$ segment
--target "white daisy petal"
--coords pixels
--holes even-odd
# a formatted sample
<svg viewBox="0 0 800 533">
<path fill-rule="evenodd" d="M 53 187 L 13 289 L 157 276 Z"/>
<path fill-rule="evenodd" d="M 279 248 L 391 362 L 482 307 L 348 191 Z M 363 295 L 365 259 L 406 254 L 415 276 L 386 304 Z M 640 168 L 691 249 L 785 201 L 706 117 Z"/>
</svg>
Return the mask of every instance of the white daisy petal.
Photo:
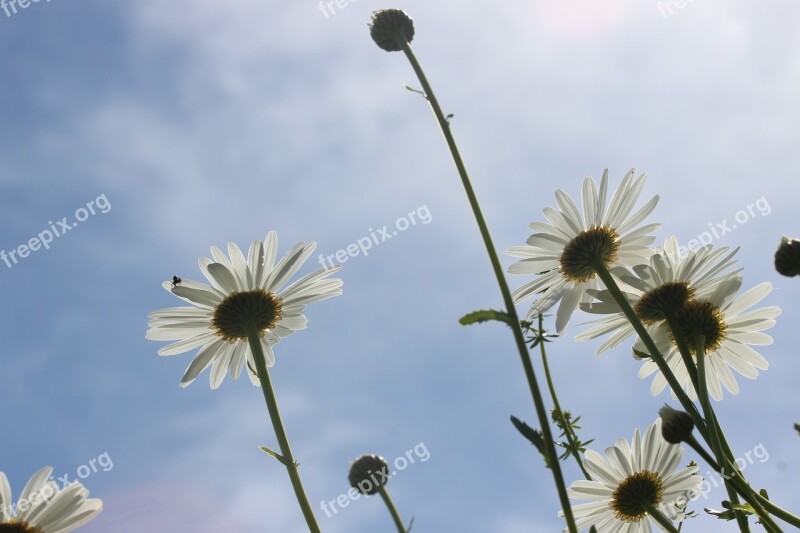
<svg viewBox="0 0 800 533">
<path fill-rule="evenodd" d="M 209 378 L 211 390 L 216 389 L 219 387 L 230 368 L 230 364 L 234 354 L 235 349 L 234 345 L 226 344 L 218 353 L 216 357 L 212 361 L 212 366 Z"/>
<path fill-rule="evenodd" d="M 213 308 L 222 301 L 216 291 L 210 287 L 205 286 L 202 288 L 195 288 L 182 284 L 171 289 L 171 292 L 185 301 L 201 307 Z"/>
<path fill-rule="evenodd" d="M 207 269 L 210 276 L 214 278 L 219 285 L 223 287 L 226 294 L 228 294 L 242 290 L 238 282 L 234 273 L 227 267 L 220 263 L 213 263 L 208 265 Z"/>
<path fill-rule="evenodd" d="M 216 337 L 214 333 L 204 333 L 204 334 L 186 338 L 177 342 L 171 344 L 159 349 L 158 354 L 164 356 L 180 354 L 203 345 L 211 341 Z"/>
<path fill-rule="evenodd" d="M 246 288 L 252 286 L 252 276 L 249 272 L 246 259 L 241 250 L 235 243 L 228 243 L 228 251 L 231 261 L 232 267 L 232 272 L 236 279 L 239 290 L 246 290 Z"/>
<path fill-rule="evenodd" d="M 56 482 L 47 480 L 52 476 L 53 467 L 45 467 L 34 473 L 21 493 L 17 504 L 13 499 L 10 485 L 4 472 L 0 472 L 0 524 L 15 523 L 15 530 L 26 531 L 35 529 L 51 533 L 68 533 L 89 522 L 101 512 L 103 507 L 101 500 L 88 498 L 89 492 L 80 481 L 73 481 L 68 487 L 60 488 Z M 9 513 L 9 509 L 14 509 L 14 513 Z"/>
<path fill-rule="evenodd" d="M 200 373 L 208 367 L 223 347 L 227 345 L 226 341 L 222 339 L 217 339 L 203 347 L 198 353 L 187 368 L 181 380 L 181 386 L 186 387 L 194 381 Z"/>
</svg>

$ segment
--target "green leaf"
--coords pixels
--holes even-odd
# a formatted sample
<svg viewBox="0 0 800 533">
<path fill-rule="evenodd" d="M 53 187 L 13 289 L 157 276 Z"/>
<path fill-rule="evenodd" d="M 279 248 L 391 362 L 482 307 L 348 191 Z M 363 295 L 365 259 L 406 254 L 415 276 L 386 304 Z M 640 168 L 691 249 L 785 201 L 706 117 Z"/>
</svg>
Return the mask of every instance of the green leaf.
<svg viewBox="0 0 800 533">
<path fill-rule="evenodd" d="M 800 424 L 796 423 L 794 424 L 794 428 L 798 433 L 800 436 Z"/>
<path fill-rule="evenodd" d="M 597 530 L 595 526 L 594 525 L 590 527 L 589 533 L 597 533 Z"/>
<path fill-rule="evenodd" d="M 633 351 L 635 357 L 641 359 L 651 359 L 651 355 L 647 352 L 640 351 L 635 349 L 631 350 Z"/>
<path fill-rule="evenodd" d="M 547 466 L 549 467 L 549 465 L 545 451 L 544 444 L 544 440 L 540 431 L 534 429 L 512 415 L 510 418 L 512 423 L 519 432 L 535 447 L 543 457 Z"/>
<path fill-rule="evenodd" d="M 732 510 L 720 511 L 709 508 L 704 508 L 705 512 L 711 515 L 719 517 L 718 519 L 729 521 L 736 519 L 734 512 Z"/>
<path fill-rule="evenodd" d="M 725 500 L 720 503 L 727 510 L 723 511 L 719 511 L 708 508 L 703 508 L 708 514 L 716 516 L 720 519 L 729 521 L 736 519 L 735 511 L 743 512 L 746 515 L 755 514 L 754 509 L 748 504 L 740 504 L 732 505 L 730 501 Z"/>
<path fill-rule="evenodd" d="M 500 311 L 488 309 L 490 310 L 482 310 L 471 312 L 459 319 L 459 323 L 464 326 L 489 321 L 499 321 L 507 324 L 512 327 L 513 323 L 511 318 L 507 313 Z"/>
<path fill-rule="evenodd" d="M 271 456 L 276 459 L 284 465 L 288 467 L 293 464 L 280 454 L 272 450 L 265 446 L 260 446 L 260 449 Z M 300 466 L 295 461 L 294 466 Z"/>
</svg>

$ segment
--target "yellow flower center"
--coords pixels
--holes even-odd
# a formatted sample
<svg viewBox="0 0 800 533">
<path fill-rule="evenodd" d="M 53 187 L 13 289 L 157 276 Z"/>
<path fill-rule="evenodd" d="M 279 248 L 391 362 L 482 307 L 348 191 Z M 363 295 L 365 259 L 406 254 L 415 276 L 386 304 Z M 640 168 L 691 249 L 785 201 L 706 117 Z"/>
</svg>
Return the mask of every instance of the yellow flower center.
<svg viewBox="0 0 800 533">
<path fill-rule="evenodd" d="M 261 289 L 242 292 L 235 292 L 226 297 L 215 309 L 212 324 L 216 334 L 230 342 L 241 340 L 247 340 L 248 331 L 256 330 L 262 336 L 266 330 L 273 328 L 281 318 L 282 300 L 274 294 Z"/>
<path fill-rule="evenodd" d="M 614 491 L 610 505 L 615 515 L 619 520 L 627 522 L 637 522 L 646 516 L 648 507 L 656 507 L 661 501 L 664 491 L 662 479 L 657 473 L 645 470 L 633 474 L 625 478 Z"/>
<path fill-rule="evenodd" d="M 634 310 L 642 322 L 646 324 L 650 324 L 665 320 L 668 314 L 676 313 L 690 300 L 694 297 L 695 289 L 686 282 L 668 282 L 642 295 L 639 300 L 634 306 Z"/>
<path fill-rule="evenodd" d="M 600 226 L 591 228 L 583 231 L 570 241 L 565 247 L 560 258 L 561 272 L 565 279 L 579 283 L 588 281 L 595 276 L 594 266 L 598 260 L 608 267 L 615 260 L 620 244 L 620 237 L 614 229 Z"/>
<path fill-rule="evenodd" d="M 695 339 L 700 336 L 704 337 L 706 354 L 715 351 L 721 346 L 726 334 L 726 326 L 723 315 L 718 307 L 708 302 L 696 301 L 688 301 L 677 313 L 677 322 L 676 331 L 672 331 L 673 343 L 676 336 L 682 337 L 689 348 L 691 354 L 696 356 L 697 352 Z"/>
</svg>

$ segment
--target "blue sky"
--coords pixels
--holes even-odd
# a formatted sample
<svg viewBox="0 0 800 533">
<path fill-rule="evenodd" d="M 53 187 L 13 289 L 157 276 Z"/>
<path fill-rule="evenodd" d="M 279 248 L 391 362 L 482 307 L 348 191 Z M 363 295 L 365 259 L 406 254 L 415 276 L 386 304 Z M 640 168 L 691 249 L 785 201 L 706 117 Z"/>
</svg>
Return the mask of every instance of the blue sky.
<svg viewBox="0 0 800 533">
<path fill-rule="evenodd" d="M 550 474 L 507 420 L 511 413 L 533 423 L 534 411 L 510 334 L 497 324 L 461 328 L 456 320 L 468 311 L 502 304 L 459 181 L 426 103 L 401 85 L 417 85 L 403 55 L 383 53 L 370 41 L 366 24 L 373 9 L 397 6 L 410 12 L 418 29 L 413 45 L 448 114 L 499 250 L 523 243 L 558 187 L 578 198 L 581 180 L 609 168 L 614 187 L 631 166 L 650 174 L 645 194 L 662 196 L 651 219 L 662 223 L 659 241 L 673 233 L 684 243 L 719 223 L 741 221 L 713 244 L 739 247 L 745 289 L 767 280 L 776 287 L 765 303 L 785 310 L 771 333 L 777 342 L 760 350 L 772 366 L 755 381 L 739 379 L 742 392 L 718 405 L 734 450 L 743 453 L 762 443 L 770 458 L 747 467 L 749 480 L 789 508 L 800 509 L 796 436 L 798 363 L 793 346 L 800 284 L 773 272 L 772 257 L 781 234 L 800 235 L 797 219 L 800 64 L 799 5 L 781 0 L 766 8 L 749 2 L 700 0 L 684 4 L 650 1 L 481 3 L 450 8 L 416 0 L 394 5 L 352 0 L 326 16 L 315 2 L 147 0 L 122 3 L 51 0 L 0 17 L 0 47 L 5 55 L 0 75 L 0 248 L 8 252 L 93 201 L 96 214 L 10 268 L 0 262 L 3 416 L 0 463 L 17 495 L 31 474 L 46 464 L 74 479 L 79 468 L 107 452 L 114 467 L 93 472 L 83 482 L 106 508 L 85 531 L 303 531 L 303 523 L 284 470 L 257 448 L 276 445 L 259 390 L 243 378 L 209 391 L 207 372 L 185 390 L 177 385 L 192 356 L 157 357 L 159 344 L 144 340 L 147 312 L 179 303 L 159 285 L 174 275 L 198 280 L 197 258 L 230 241 L 244 247 L 275 229 L 283 251 L 302 239 L 318 241 L 318 253 L 331 254 L 423 207 L 431 217 L 343 264 L 344 295 L 308 308 L 309 328 L 280 343 L 272 375 L 285 421 L 312 504 L 346 492 L 348 462 L 366 452 L 393 460 L 422 443 L 430 456 L 398 473 L 388 484 L 403 517 L 415 516 L 415 531 L 497 532 L 556 531 L 561 525 Z M 561 340 L 548 346 L 562 405 L 583 416 L 583 434 L 598 451 L 650 424 L 668 396 L 652 397 L 625 345 L 596 359 L 596 343 L 573 342 L 587 316 L 577 314 Z M 317 511 L 324 532 L 392 531 L 392 523 L 380 500 L 358 500 L 331 517 Z M 702 505 L 717 507 L 725 492 L 718 488 Z M 726 528 L 702 517 L 693 526 L 722 531 Z M 568 482 L 581 476 L 572 463 L 564 466 Z M 302 272 L 319 268 L 311 259 Z"/>
</svg>

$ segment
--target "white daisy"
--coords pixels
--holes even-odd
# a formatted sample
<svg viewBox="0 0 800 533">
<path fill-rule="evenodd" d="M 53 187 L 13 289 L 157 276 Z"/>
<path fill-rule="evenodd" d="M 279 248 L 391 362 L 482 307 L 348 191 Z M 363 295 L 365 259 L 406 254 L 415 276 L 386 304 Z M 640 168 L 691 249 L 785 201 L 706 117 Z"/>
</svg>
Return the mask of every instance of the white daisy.
<svg viewBox="0 0 800 533">
<path fill-rule="evenodd" d="M 593 267 L 593 262 L 600 261 L 609 269 L 616 266 L 632 267 L 646 262 L 652 252 L 648 247 L 656 240 L 650 233 L 658 229 L 659 223 L 637 227 L 654 209 L 659 199 L 656 195 L 635 212 L 631 213 L 643 190 L 647 174 L 636 175 L 635 169 L 631 169 L 626 175 L 606 208 L 606 197 L 608 185 L 608 170 L 604 172 L 599 189 L 592 178 L 584 179 L 582 194 L 582 213 L 564 191 L 558 190 L 555 195 L 558 209 L 546 208 L 543 213 L 548 222 L 533 222 L 528 226 L 534 233 L 527 241 L 527 245 L 512 247 L 506 250 L 507 255 L 522 259 L 508 267 L 511 274 L 539 274 L 537 278 L 514 291 L 514 300 L 518 302 L 538 293 L 543 293 L 533 303 L 526 316 L 529 320 L 561 301 L 556 318 L 556 331 L 561 334 L 578 304 L 591 300 L 586 290 L 598 288 L 600 284 Z"/>
<path fill-rule="evenodd" d="M 0 472 L 0 530 L 19 533 L 66 533 L 74 530 L 92 520 L 102 509 L 102 500 L 88 498 L 89 492 L 80 482 L 75 482 L 60 491 L 57 483 L 51 480 L 53 467 L 44 467 L 33 475 L 24 488 L 18 501 L 13 500 L 10 485 L 4 472 Z"/>
<path fill-rule="evenodd" d="M 630 444 L 624 439 L 617 440 L 615 445 L 605 450 L 605 456 L 591 450 L 585 451 L 584 464 L 592 480 L 580 480 L 573 482 L 567 491 L 569 498 L 593 501 L 572 506 L 578 529 L 587 529 L 594 525 L 599 533 L 608 532 L 631 533 L 652 531 L 651 518 L 646 509 L 653 507 L 670 520 L 677 517 L 676 506 L 688 492 L 697 489 L 703 479 L 695 473 L 699 470 L 697 464 L 679 469 L 684 450 L 678 445 L 668 443 L 661 434 L 661 418 L 646 429 L 643 440 L 637 427 Z"/>
<path fill-rule="evenodd" d="M 685 339 L 696 364 L 696 350 L 693 339 L 696 332 L 702 333 L 706 339 L 705 362 L 705 372 L 709 395 L 719 402 L 723 396 L 722 386 L 734 395 L 738 394 L 739 387 L 731 369 L 748 378 L 755 379 L 759 372 L 768 368 L 768 361 L 750 346 L 772 344 L 773 338 L 762 332 L 776 324 L 774 319 L 782 313 L 778 307 L 772 306 L 749 310 L 767 296 L 772 290 L 771 283 L 763 283 L 736 297 L 735 293 L 741 285 L 741 277 L 728 278 L 707 299 L 690 301 L 677 313 L 681 336 Z M 691 399 L 695 400 L 697 396 L 671 332 L 665 322 L 649 328 L 652 337 L 678 381 Z M 657 396 L 668 384 L 653 360 L 647 360 L 640 369 L 639 378 L 645 378 L 656 372 L 650 392 Z M 641 341 L 637 340 L 634 346 L 635 351 L 646 352 Z"/>
<path fill-rule="evenodd" d="M 341 268 L 320 269 L 299 279 L 281 291 L 285 283 L 293 276 L 316 247 L 316 243 L 299 242 L 276 263 L 278 243 L 276 232 L 270 232 L 263 241 L 252 242 L 246 259 L 236 243 L 228 243 L 229 259 L 218 247 L 210 247 L 213 259 L 201 258 L 199 262 L 200 269 L 210 284 L 177 278 L 163 283 L 164 288 L 194 306 L 163 309 L 150 313 L 146 338 L 159 341 L 178 341 L 159 349 L 159 355 L 174 355 L 201 347 L 180 381 L 183 388 L 188 385 L 211 364 L 210 385 L 213 390 L 221 384 L 227 371 L 236 380 L 247 361 L 248 373 L 254 385 L 259 385 L 252 354 L 247 339 L 248 324 L 259 332 L 267 366 L 272 367 L 275 361 L 272 346 L 282 338 L 306 327 L 307 320 L 303 313 L 305 305 L 341 294 L 342 280 L 326 278 Z"/>
<path fill-rule="evenodd" d="M 611 272 L 624 283 L 621 287 L 625 297 L 644 324 L 655 324 L 665 319 L 668 313 L 675 312 L 689 300 L 707 298 L 716 290 L 720 283 L 733 276 L 740 270 L 730 270 L 736 261 L 732 259 L 739 248 L 729 252 L 728 248 L 715 249 L 710 246 L 698 249 L 690 249 L 681 257 L 677 238 L 668 236 L 663 247 L 656 250 L 647 264 L 633 266 L 633 272 L 618 266 Z M 611 333 L 610 338 L 598 348 L 597 355 L 616 346 L 634 334 L 634 329 L 618 304 L 607 290 L 595 291 L 590 289 L 588 293 L 599 301 L 580 304 L 582 310 L 594 314 L 611 315 L 594 321 L 596 325 L 576 336 L 576 340 L 583 341 Z"/>
</svg>

